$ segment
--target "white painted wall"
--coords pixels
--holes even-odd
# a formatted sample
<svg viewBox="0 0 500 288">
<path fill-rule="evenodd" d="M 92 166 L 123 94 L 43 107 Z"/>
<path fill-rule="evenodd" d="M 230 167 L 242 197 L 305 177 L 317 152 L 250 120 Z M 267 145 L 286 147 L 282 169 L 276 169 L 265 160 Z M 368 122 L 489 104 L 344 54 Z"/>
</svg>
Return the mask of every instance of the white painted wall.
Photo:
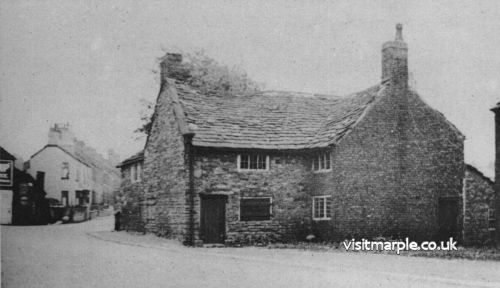
<svg viewBox="0 0 500 288">
<path fill-rule="evenodd" d="M 63 151 L 57 147 L 51 147 L 47 147 L 30 159 L 30 168 L 28 171 L 31 176 L 36 177 L 37 171 L 41 171 L 45 172 L 45 189 L 47 193 L 47 198 L 54 198 L 61 201 L 61 191 L 68 191 L 68 197 L 69 205 L 76 205 L 77 201 L 75 195 L 75 190 L 94 190 L 94 184 L 92 180 L 92 169 Z M 61 179 L 62 175 L 62 162 L 69 162 L 69 179 Z"/>
<path fill-rule="evenodd" d="M 12 203 L 13 191 L 11 190 L 0 190 L 0 224 L 11 224 L 12 222 Z"/>
</svg>

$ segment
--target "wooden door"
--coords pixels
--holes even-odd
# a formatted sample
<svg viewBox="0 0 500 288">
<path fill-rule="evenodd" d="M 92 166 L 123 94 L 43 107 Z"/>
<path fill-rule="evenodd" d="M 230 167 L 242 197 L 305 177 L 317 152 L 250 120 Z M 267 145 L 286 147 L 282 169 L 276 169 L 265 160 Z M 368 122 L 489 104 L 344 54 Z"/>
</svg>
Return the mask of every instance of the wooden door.
<svg viewBox="0 0 500 288">
<path fill-rule="evenodd" d="M 201 239 L 206 243 L 224 243 L 225 235 L 225 218 L 226 202 L 227 196 L 202 196 L 201 201 L 201 235 Z"/>
<path fill-rule="evenodd" d="M 456 237 L 457 235 L 458 206 L 458 201 L 452 198 L 448 199 L 447 198 L 443 198 L 439 200 L 439 237 L 441 241 L 447 240 L 451 237 Z"/>
</svg>

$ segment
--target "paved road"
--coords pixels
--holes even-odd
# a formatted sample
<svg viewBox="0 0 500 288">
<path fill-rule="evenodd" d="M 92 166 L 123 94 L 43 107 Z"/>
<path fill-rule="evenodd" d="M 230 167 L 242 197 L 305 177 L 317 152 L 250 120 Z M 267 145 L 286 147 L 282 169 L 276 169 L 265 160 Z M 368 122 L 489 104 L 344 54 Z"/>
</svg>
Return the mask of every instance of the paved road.
<svg viewBox="0 0 500 288">
<path fill-rule="evenodd" d="M 424 287 L 500 287 L 500 263 L 487 261 L 449 260 L 356 253 L 333 253 L 253 248 L 186 248 L 176 243 L 151 236 L 130 235 L 124 232 L 110 232 L 113 218 L 107 217 L 80 224 L 23 227 L 1 226 L 2 287 L 212 287 Z"/>
</svg>

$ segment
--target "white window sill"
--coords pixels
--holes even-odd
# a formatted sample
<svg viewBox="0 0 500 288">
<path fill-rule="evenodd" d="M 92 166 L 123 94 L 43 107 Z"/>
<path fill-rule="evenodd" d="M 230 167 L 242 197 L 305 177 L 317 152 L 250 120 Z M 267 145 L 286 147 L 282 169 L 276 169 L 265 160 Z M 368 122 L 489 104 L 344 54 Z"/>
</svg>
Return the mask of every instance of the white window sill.
<svg viewBox="0 0 500 288">
<path fill-rule="evenodd" d="M 250 173 L 254 172 L 261 173 L 265 173 L 271 171 L 267 169 L 237 169 L 237 172 Z"/>
<path fill-rule="evenodd" d="M 313 173 L 317 173 L 318 174 L 332 172 L 332 169 L 325 169 L 323 170 L 314 170 Z"/>
<path fill-rule="evenodd" d="M 331 220 L 331 217 L 327 217 L 329 218 L 313 218 L 313 221 L 326 221 Z"/>
</svg>

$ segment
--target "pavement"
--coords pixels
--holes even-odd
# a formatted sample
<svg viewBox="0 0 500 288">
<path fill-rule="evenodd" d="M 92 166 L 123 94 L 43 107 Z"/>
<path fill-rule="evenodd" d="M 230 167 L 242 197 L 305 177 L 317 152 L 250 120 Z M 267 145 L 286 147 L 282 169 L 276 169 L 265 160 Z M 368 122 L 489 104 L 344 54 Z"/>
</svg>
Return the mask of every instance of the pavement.
<svg viewBox="0 0 500 288">
<path fill-rule="evenodd" d="M 321 252 L 290 249 L 271 249 L 254 247 L 236 248 L 192 248 L 183 246 L 178 242 L 150 235 L 122 232 L 111 232 L 113 225 L 113 217 L 101 217 L 85 223 L 42 226 L 1 226 L 1 255 L 2 287 L 193 287 L 500 287 L 500 262 L 457 259 L 450 260 L 367 253 L 341 252 Z"/>
</svg>

